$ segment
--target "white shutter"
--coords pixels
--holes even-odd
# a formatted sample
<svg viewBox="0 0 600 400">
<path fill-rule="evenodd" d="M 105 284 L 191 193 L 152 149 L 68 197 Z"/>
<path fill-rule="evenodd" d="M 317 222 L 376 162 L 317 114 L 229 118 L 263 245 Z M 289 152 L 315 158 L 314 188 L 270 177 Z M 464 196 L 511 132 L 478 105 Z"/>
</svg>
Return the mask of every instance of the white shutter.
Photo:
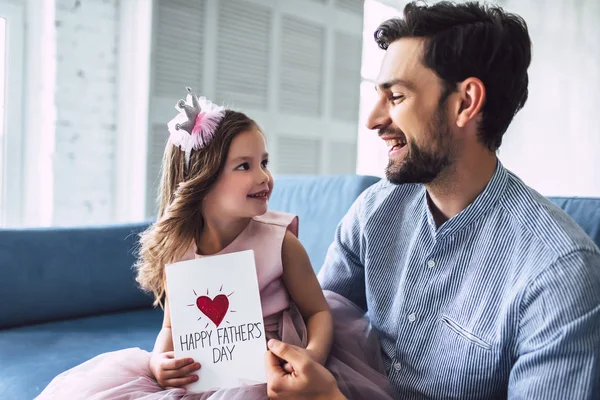
<svg viewBox="0 0 600 400">
<path fill-rule="evenodd" d="M 206 0 L 158 0 L 156 12 L 153 60 L 154 76 L 153 95 L 173 99 L 174 104 L 185 92 L 185 87 L 190 86 L 198 93 L 202 93 L 204 38 L 204 25 L 203 20 L 206 4 Z"/>
<path fill-rule="evenodd" d="M 204 52 L 205 35 L 204 22 L 207 4 L 207 0 L 156 0 L 153 33 L 152 69 L 151 78 L 151 92 L 147 156 L 146 191 L 145 216 L 154 217 L 157 211 L 157 197 L 162 159 L 168 135 L 167 123 L 176 113 L 174 106 L 177 100 L 185 96 L 185 87 L 190 85 L 196 93 L 202 93 L 203 72 L 205 59 Z M 161 109 L 159 114 L 153 113 L 159 103 Z M 163 104 L 169 104 L 165 109 Z"/>
<path fill-rule="evenodd" d="M 207 95 L 215 102 L 245 112 L 260 123 L 273 144 L 273 172 L 279 174 L 350 173 L 354 170 L 357 138 L 354 134 L 357 123 L 359 98 L 362 26 L 362 1 L 319 0 L 155 0 L 158 5 L 155 19 L 152 76 L 153 91 L 150 103 L 148 165 L 148 216 L 156 213 L 155 201 L 159 170 L 167 137 L 166 124 L 175 114 L 173 107 L 176 101 L 184 95 L 184 86 L 192 86 L 196 92 Z M 193 66 L 175 61 L 179 59 L 191 59 Z"/>
<path fill-rule="evenodd" d="M 364 9 L 364 0 L 335 0 L 335 6 L 339 9 L 351 12 L 362 16 Z"/>
<path fill-rule="evenodd" d="M 280 74 L 279 111 L 302 115 L 320 116 L 322 112 L 322 90 L 324 55 L 324 46 L 325 32 L 324 27 L 295 17 L 286 16 L 282 17 L 282 32 L 280 46 Z"/>
<path fill-rule="evenodd" d="M 332 116 L 337 119 L 348 122 L 353 121 L 358 121 L 360 98 L 360 86 L 355 84 L 349 84 L 349 82 L 360 82 L 361 76 L 361 65 L 362 41 L 360 37 L 356 37 L 336 31 L 334 48 L 335 54 L 333 84 L 333 94 L 331 98 L 332 103 L 331 108 Z"/>
<path fill-rule="evenodd" d="M 278 138 L 277 153 L 277 158 L 279 161 L 277 168 L 277 174 L 318 174 L 320 169 L 320 152 L 321 144 L 318 139 L 309 139 L 281 136 Z"/>
<path fill-rule="evenodd" d="M 271 10 L 266 7 L 243 1 L 220 0 L 219 4 L 218 35 L 216 78 L 216 102 L 237 108 L 248 108 L 266 110 L 268 102 L 270 33 L 271 27 Z"/>
<path fill-rule="evenodd" d="M 355 143 L 339 142 L 331 142 L 329 145 L 329 173 L 334 174 L 352 174 L 356 173 L 356 168 L 357 146 Z"/>
</svg>

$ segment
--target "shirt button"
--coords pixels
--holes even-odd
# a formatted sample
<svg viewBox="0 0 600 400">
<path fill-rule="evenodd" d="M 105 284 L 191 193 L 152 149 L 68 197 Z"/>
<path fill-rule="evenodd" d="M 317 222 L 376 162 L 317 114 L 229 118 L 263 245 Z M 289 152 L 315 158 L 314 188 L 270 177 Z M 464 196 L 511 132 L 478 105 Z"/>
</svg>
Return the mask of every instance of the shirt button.
<svg viewBox="0 0 600 400">
<path fill-rule="evenodd" d="M 413 313 L 411 313 L 408 317 L 408 321 L 411 323 L 415 321 L 416 319 L 416 315 Z"/>
<path fill-rule="evenodd" d="M 398 362 L 394 363 L 393 367 L 396 371 L 400 371 L 402 369 L 402 365 Z"/>
<path fill-rule="evenodd" d="M 429 269 L 430 267 L 430 269 L 435 267 L 436 263 L 433 259 L 430 259 L 427 263 Z"/>
</svg>

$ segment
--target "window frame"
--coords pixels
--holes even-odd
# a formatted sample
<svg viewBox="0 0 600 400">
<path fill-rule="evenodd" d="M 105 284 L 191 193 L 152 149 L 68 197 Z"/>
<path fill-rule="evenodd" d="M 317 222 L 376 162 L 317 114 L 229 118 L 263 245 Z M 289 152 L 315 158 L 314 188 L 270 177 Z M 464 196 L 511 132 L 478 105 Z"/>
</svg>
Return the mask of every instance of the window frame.
<svg viewBox="0 0 600 400">
<path fill-rule="evenodd" d="M 6 27 L 5 94 L 4 124 L 1 147 L 2 154 L 2 164 L 0 168 L 2 175 L 0 191 L 0 226 L 19 226 L 23 218 L 23 145 L 24 129 L 23 118 L 24 58 L 25 36 L 24 5 L 15 3 L 3 2 L 0 6 L 0 17 L 6 20 Z"/>
</svg>

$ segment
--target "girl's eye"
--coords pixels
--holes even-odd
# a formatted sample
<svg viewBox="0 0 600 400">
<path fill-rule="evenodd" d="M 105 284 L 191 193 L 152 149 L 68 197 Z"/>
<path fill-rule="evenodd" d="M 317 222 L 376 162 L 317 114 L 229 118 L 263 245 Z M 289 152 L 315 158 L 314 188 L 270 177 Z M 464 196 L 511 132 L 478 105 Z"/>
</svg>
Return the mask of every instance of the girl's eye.
<svg viewBox="0 0 600 400">
<path fill-rule="evenodd" d="M 247 163 L 244 163 L 240 165 L 235 169 L 237 170 L 243 170 L 245 171 L 250 169 L 250 167 L 249 163 L 245 162 Z"/>
<path fill-rule="evenodd" d="M 267 168 L 268 164 L 269 164 L 269 160 L 267 159 L 262 162 L 262 166 L 263 168 Z"/>
</svg>

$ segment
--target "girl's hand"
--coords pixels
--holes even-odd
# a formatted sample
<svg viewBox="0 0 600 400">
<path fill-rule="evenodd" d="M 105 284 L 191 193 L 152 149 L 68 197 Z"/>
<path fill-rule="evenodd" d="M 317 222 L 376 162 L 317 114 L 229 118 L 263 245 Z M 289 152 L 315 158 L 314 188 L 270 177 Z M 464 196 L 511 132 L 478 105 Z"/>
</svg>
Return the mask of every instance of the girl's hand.
<svg viewBox="0 0 600 400">
<path fill-rule="evenodd" d="M 196 381 L 199 379 L 198 375 L 191 373 L 201 368 L 200 364 L 195 362 L 190 358 L 181 358 L 175 359 L 173 351 L 161 353 L 153 353 L 149 363 L 149 367 L 158 384 L 164 389 L 178 388 Z"/>
</svg>

